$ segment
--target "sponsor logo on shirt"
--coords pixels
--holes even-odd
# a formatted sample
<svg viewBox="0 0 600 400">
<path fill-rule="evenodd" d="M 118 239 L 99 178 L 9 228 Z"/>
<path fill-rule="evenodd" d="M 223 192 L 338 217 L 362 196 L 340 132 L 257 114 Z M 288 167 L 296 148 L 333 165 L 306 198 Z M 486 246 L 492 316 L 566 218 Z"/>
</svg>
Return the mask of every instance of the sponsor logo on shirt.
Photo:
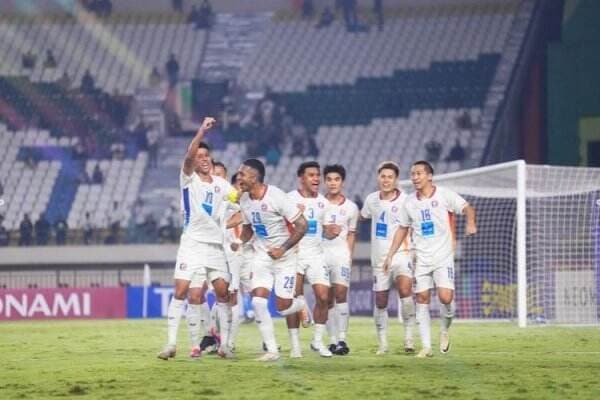
<svg viewBox="0 0 600 400">
<path fill-rule="evenodd" d="M 432 208 L 433 207 L 437 207 L 438 206 L 438 202 L 437 200 L 433 200 L 431 203 Z"/>
</svg>

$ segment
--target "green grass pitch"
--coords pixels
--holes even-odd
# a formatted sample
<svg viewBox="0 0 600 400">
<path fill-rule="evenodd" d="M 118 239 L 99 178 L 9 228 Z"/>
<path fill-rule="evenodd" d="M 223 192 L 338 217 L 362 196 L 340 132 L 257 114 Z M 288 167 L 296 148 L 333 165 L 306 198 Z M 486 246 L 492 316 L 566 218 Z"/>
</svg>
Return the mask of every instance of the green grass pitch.
<svg viewBox="0 0 600 400">
<path fill-rule="evenodd" d="M 390 318 L 390 337 L 391 353 L 385 356 L 375 356 L 376 340 L 371 318 L 352 318 L 349 335 L 350 355 L 323 360 L 307 348 L 312 329 L 302 330 L 304 358 L 292 361 L 288 357 L 287 333 L 282 320 L 276 320 L 278 341 L 282 345 L 283 358 L 277 363 L 265 364 L 254 361 L 260 346 L 258 330 L 254 324 L 241 325 L 236 360 L 222 360 L 210 355 L 193 362 L 187 356 L 189 348 L 185 322 L 181 325 L 179 353 L 176 359 L 165 362 L 155 357 L 165 341 L 166 325 L 164 320 L 121 320 L 0 323 L 0 399 L 44 399 L 73 397 L 91 399 L 367 399 L 600 399 L 600 329 L 592 327 L 536 327 L 521 329 L 509 323 L 455 323 L 452 328 L 452 352 L 446 355 L 436 353 L 432 359 L 416 359 L 401 352 L 401 326 Z M 434 333 L 434 348 L 437 343 L 437 327 Z"/>
</svg>

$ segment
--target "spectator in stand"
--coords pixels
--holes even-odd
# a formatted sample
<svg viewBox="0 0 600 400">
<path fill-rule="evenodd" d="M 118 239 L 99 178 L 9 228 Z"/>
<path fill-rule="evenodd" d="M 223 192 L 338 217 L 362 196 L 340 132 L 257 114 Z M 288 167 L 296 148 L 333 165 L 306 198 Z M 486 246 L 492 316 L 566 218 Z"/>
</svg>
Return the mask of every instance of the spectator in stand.
<svg viewBox="0 0 600 400">
<path fill-rule="evenodd" d="M 183 13 L 183 0 L 171 0 L 171 4 L 173 11 L 179 13 Z"/>
<path fill-rule="evenodd" d="M 39 217 L 34 226 L 35 232 L 36 244 L 42 246 L 47 245 L 49 240 L 51 226 L 46 218 L 43 212 Z"/>
<path fill-rule="evenodd" d="M 426 154 L 427 152 L 426 158 L 428 161 L 433 162 L 437 162 L 440 158 L 440 157 L 442 150 L 442 145 L 437 141 L 433 139 L 432 139 L 425 144 Z"/>
<path fill-rule="evenodd" d="M 157 128 L 154 123 L 147 132 L 146 137 L 147 146 L 149 155 L 149 166 L 152 168 L 158 168 L 158 161 L 159 139 L 159 133 Z"/>
<path fill-rule="evenodd" d="M 296 157 L 294 156 L 303 157 L 306 151 L 305 145 L 306 141 L 306 128 L 299 124 L 295 124 L 292 129 L 292 152 L 291 156 Z"/>
<path fill-rule="evenodd" d="M 110 148 L 113 160 L 114 159 L 119 160 L 123 160 L 125 157 L 125 153 L 126 149 L 125 145 L 122 140 L 119 139 L 113 143 Z"/>
<path fill-rule="evenodd" d="M 165 68 L 169 82 L 169 86 L 172 88 L 176 86 L 179 78 L 179 72 L 180 68 L 174 53 L 171 53 L 169 58 L 165 65 Z"/>
<path fill-rule="evenodd" d="M 341 0 L 341 6 L 343 11 L 346 28 L 348 32 L 353 32 L 356 28 L 358 24 L 357 11 L 357 4 L 356 0 Z"/>
<path fill-rule="evenodd" d="M 3 197 L 4 192 L 4 188 L 3 187 L 2 182 L 0 182 L 0 199 L 2 195 Z"/>
<path fill-rule="evenodd" d="M 95 228 L 95 224 L 93 222 L 90 212 L 86 212 L 85 215 L 83 226 L 83 231 L 84 235 L 83 240 L 84 240 L 84 244 L 88 245 L 92 243 L 94 239 Z"/>
<path fill-rule="evenodd" d="M 22 54 L 22 68 L 27 69 L 34 69 L 35 67 L 36 62 L 37 58 L 31 51 L 32 50 L 28 50 L 26 53 Z"/>
<path fill-rule="evenodd" d="M 96 164 L 93 171 L 92 178 L 92 183 L 95 184 L 102 184 L 104 180 L 104 177 L 101 169 L 100 168 L 99 164 Z"/>
<path fill-rule="evenodd" d="M 313 0 L 304 0 L 302 6 L 302 17 L 307 19 L 311 19 L 314 15 L 315 10 Z"/>
<path fill-rule="evenodd" d="M 157 67 L 155 65 L 152 70 L 149 79 L 149 83 L 150 87 L 154 88 L 160 85 L 162 78 L 159 71 Z"/>
<path fill-rule="evenodd" d="M 332 24 L 335 18 L 333 13 L 330 8 L 331 7 L 325 7 L 316 26 L 317 29 L 328 27 Z"/>
<path fill-rule="evenodd" d="M 8 246 L 10 242 L 10 233 L 6 228 L 4 225 L 4 216 L 0 214 L 0 246 Z"/>
<path fill-rule="evenodd" d="M 137 146 L 142 150 L 147 150 L 147 142 L 146 137 L 148 129 L 148 128 L 142 118 L 140 120 L 133 130 L 133 134 L 135 138 Z"/>
<path fill-rule="evenodd" d="M 471 117 L 467 110 L 463 110 L 463 112 L 456 118 L 455 122 L 456 124 L 456 128 L 459 130 L 469 130 L 473 128 L 473 125 Z"/>
<path fill-rule="evenodd" d="M 307 138 L 307 154 L 309 157 L 316 158 L 318 157 L 320 152 L 315 139 L 314 135 L 309 135 Z"/>
<path fill-rule="evenodd" d="M 456 139 L 454 146 L 451 148 L 449 153 L 445 160 L 448 162 L 461 162 L 465 159 L 466 155 L 466 151 L 465 150 L 458 139 Z"/>
<path fill-rule="evenodd" d="M 177 232 L 175 222 L 175 218 L 177 214 L 176 208 L 174 205 L 170 205 L 165 212 L 160 222 L 159 233 L 159 239 L 161 243 L 169 242 L 174 243 L 177 239 Z"/>
<path fill-rule="evenodd" d="M 33 225 L 27 213 L 25 213 L 19 227 L 20 233 L 19 246 L 30 246 L 32 243 Z"/>
<path fill-rule="evenodd" d="M 33 152 L 30 149 L 26 151 L 25 160 L 25 165 L 30 169 L 34 170 L 37 166 L 37 161 L 35 156 Z"/>
<path fill-rule="evenodd" d="M 267 151 L 266 154 L 266 164 L 268 165 L 277 166 L 279 162 L 281 157 L 281 153 L 277 147 L 275 146 L 270 146 Z"/>
<path fill-rule="evenodd" d="M 119 243 L 120 232 L 121 228 L 121 221 L 123 218 L 123 213 L 119 206 L 118 202 L 114 200 L 112 209 L 108 210 L 107 219 L 110 224 L 110 231 L 109 236 L 104 243 L 110 244 L 114 244 Z"/>
<path fill-rule="evenodd" d="M 46 57 L 43 64 L 44 68 L 53 69 L 57 67 L 57 63 L 55 58 L 51 49 L 47 49 L 46 53 Z"/>
<path fill-rule="evenodd" d="M 55 222 L 54 227 L 56 242 L 57 245 L 65 245 L 66 243 L 67 233 L 68 229 L 68 225 L 65 219 L 62 216 Z"/>
<path fill-rule="evenodd" d="M 377 22 L 378 29 L 380 32 L 383 30 L 384 22 L 383 1 L 384 0 L 374 0 L 373 5 L 373 12 L 375 15 Z"/>
<path fill-rule="evenodd" d="M 202 29 L 208 29 L 212 26 L 213 16 L 214 18 L 212 6 L 209 0 L 204 0 L 199 10 L 199 17 L 195 28 Z"/>
<path fill-rule="evenodd" d="M 90 69 L 86 69 L 84 75 L 82 76 L 80 88 L 82 92 L 87 94 L 91 94 L 94 92 L 95 82 L 89 70 Z"/>
<path fill-rule="evenodd" d="M 66 71 L 64 71 L 61 77 L 57 82 L 58 85 L 65 91 L 66 91 L 70 90 L 72 82 L 71 79 Z"/>
</svg>

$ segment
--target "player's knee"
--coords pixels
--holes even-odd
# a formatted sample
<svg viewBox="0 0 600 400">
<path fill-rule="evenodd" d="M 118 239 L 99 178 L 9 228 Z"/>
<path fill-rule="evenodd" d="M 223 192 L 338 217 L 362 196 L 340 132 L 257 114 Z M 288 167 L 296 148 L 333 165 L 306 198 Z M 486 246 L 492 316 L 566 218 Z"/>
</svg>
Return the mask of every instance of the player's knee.
<svg viewBox="0 0 600 400">
<path fill-rule="evenodd" d="M 276 302 L 276 307 L 279 313 L 280 312 L 287 310 L 292 304 L 292 300 L 290 299 L 282 299 L 278 298 Z"/>
<path fill-rule="evenodd" d="M 416 294 L 416 302 L 420 304 L 428 304 L 430 300 L 429 293 L 427 292 L 421 292 Z"/>
</svg>

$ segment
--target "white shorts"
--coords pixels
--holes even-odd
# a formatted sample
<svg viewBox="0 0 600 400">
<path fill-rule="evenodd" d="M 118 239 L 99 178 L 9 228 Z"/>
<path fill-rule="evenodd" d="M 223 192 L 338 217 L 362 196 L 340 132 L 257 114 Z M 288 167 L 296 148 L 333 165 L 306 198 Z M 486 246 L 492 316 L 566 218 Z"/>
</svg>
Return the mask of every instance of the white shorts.
<svg viewBox="0 0 600 400">
<path fill-rule="evenodd" d="M 324 254 L 319 256 L 307 257 L 298 257 L 297 267 L 296 269 L 297 273 L 304 275 L 309 283 L 312 285 L 320 284 L 321 285 L 330 286 L 330 278 L 329 269 L 325 261 Z"/>
<path fill-rule="evenodd" d="M 417 265 L 415 269 L 416 287 L 416 293 L 424 292 L 435 287 L 455 290 L 454 280 L 455 276 L 454 259 L 453 255 L 444 262 L 442 262 L 437 266 L 432 267 L 430 266 L 421 266 Z"/>
<path fill-rule="evenodd" d="M 290 255 L 281 260 L 274 260 L 262 258 L 256 260 L 252 263 L 251 284 L 252 290 L 259 288 L 264 288 L 270 290 L 274 289 L 276 296 L 285 299 L 293 299 L 295 292 L 296 264 L 296 260 L 295 256 Z"/>
<path fill-rule="evenodd" d="M 373 291 L 388 291 L 395 286 L 395 282 L 399 276 L 404 276 L 413 279 L 413 274 L 411 260 L 411 256 L 401 253 L 395 255 L 392 261 L 391 269 L 388 274 L 384 274 L 382 267 L 380 266 L 373 268 Z"/>
<path fill-rule="evenodd" d="M 331 284 L 341 285 L 346 287 L 350 287 L 351 275 L 351 262 L 349 256 L 343 256 L 334 252 L 330 252 L 326 251 L 325 256 L 326 265 L 328 266 L 330 274 L 330 278 Z"/>
<path fill-rule="evenodd" d="M 174 279 L 185 280 L 190 281 L 190 288 L 201 287 L 207 279 L 211 282 L 217 279 L 221 278 L 230 283 L 231 277 L 229 273 L 224 251 L 222 245 L 209 243 L 198 242 L 192 239 L 186 238 L 182 238 L 178 251 L 177 256 L 174 274 Z"/>
</svg>

